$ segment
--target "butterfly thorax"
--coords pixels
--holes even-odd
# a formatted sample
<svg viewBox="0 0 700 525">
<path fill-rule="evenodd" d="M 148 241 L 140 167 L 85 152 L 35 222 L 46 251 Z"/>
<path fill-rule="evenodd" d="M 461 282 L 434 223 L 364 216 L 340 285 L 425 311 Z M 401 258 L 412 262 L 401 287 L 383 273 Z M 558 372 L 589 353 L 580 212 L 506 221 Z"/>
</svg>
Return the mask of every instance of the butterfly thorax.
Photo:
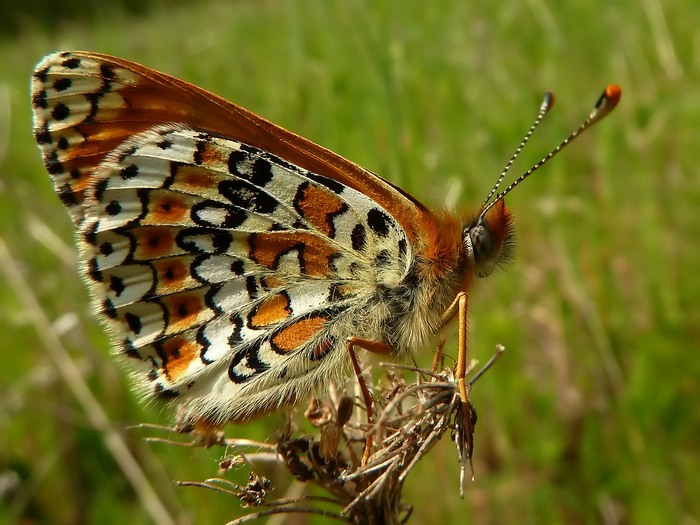
<svg viewBox="0 0 700 525">
<path fill-rule="evenodd" d="M 454 214 L 444 213 L 435 217 L 434 227 L 426 232 L 423 240 L 425 244 L 417 249 L 409 271 L 399 286 L 380 292 L 388 313 L 386 317 L 385 331 L 387 342 L 396 350 L 396 355 L 405 357 L 424 347 L 441 327 L 443 314 L 460 290 L 465 290 L 474 274 L 469 267 L 463 240 L 463 226 L 461 220 Z"/>
<path fill-rule="evenodd" d="M 387 316 L 386 328 L 387 342 L 395 348 L 398 355 L 409 355 L 426 344 L 443 325 L 443 315 L 460 291 L 470 290 L 473 279 L 486 277 L 508 260 L 512 253 L 513 245 L 513 225 L 512 214 L 501 200 L 484 218 L 477 217 L 464 220 L 455 214 L 446 212 L 434 218 L 435 228 L 425 232 L 425 246 L 417 250 L 417 254 L 406 277 L 400 285 L 382 293 L 387 309 L 394 313 Z"/>
</svg>

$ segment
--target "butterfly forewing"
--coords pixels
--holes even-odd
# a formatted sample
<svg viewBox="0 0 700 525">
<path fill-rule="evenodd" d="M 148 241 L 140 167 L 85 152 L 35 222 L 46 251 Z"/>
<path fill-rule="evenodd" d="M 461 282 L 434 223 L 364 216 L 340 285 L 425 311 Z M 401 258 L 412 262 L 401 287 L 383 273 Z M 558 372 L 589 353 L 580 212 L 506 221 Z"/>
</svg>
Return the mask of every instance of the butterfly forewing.
<svg viewBox="0 0 700 525">
<path fill-rule="evenodd" d="M 62 53 L 48 56 L 37 67 L 32 84 L 36 137 L 58 193 L 78 227 L 83 254 L 82 267 L 101 316 L 109 325 L 117 351 L 137 364 L 135 376 L 145 390 L 163 397 L 178 397 L 186 406 L 185 419 L 237 420 L 306 396 L 313 387 L 343 375 L 347 364 L 346 341 L 362 325 L 372 337 L 383 338 L 378 320 L 387 313 L 371 307 L 377 290 L 399 286 L 409 271 L 421 221 L 428 232 L 436 230 L 430 214 L 383 180 L 337 156 L 201 89 L 127 61 L 90 53 Z M 401 222 L 402 216 L 412 226 L 408 232 Z"/>
<path fill-rule="evenodd" d="M 35 117 L 35 135 L 43 151 L 47 167 L 54 178 L 57 191 L 74 216 L 79 218 L 79 213 L 71 208 L 82 201 L 82 193 L 92 167 L 131 136 L 157 125 L 173 122 L 181 123 L 193 129 L 204 130 L 247 144 L 281 158 L 311 172 L 320 174 L 364 193 L 387 209 L 403 228 L 410 240 L 419 239 L 434 228 L 433 216 L 422 204 L 398 188 L 361 167 L 218 96 L 176 78 L 119 58 L 88 52 L 63 52 L 49 55 L 37 66 L 33 79 L 32 94 Z"/>
</svg>

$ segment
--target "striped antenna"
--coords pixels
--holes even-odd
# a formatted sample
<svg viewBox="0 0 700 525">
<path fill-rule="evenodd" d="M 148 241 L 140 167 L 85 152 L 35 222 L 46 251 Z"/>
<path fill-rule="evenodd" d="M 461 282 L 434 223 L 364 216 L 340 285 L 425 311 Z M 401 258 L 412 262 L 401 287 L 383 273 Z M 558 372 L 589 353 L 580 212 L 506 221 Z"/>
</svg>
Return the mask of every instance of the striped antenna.
<svg viewBox="0 0 700 525">
<path fill-rule="evenodd" d="M 607 116 L 617 105 L 621 97 L 621 88 L 613 83 L 606 87 L 593 109 L 583 123 L 553 150 L 513 182 L 502 193 L 496 193 L 506 174 L 537 126 L 552 106 L 554 99 L 551 93 L 546 93 L 537 117 L 528 132 L 500 175 L 496 184 L 482 205 L 482 210 L 479 216 L 480 222 L 488 211 L 524 180 L 555 156 L 571 142 L 589 128 Z M 495 193 L 495 198 L 489 204 L 488 202 Z"/>
<path fill-rule="evenodd" d="M 511 167 L 532 135 L 535 130 L 552 107 L 554 103 L 554 96 L 552 92 L 546 92 L 541 103 L 538 114 L 530 128 L 513 154 L 502 171 L 496 183 L 489 193 L 482 204 L 482 208 L 488 203 L 491 198 L 496 192 Z"/>
</svg>

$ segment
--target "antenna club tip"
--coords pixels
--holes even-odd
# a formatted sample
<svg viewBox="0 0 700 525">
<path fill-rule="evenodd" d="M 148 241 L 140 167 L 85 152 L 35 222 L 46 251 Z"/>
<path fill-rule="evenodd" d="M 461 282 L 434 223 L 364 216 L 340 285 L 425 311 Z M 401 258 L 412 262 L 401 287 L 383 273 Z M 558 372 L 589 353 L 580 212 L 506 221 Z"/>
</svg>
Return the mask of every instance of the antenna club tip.
<svg viewBox="0 0 700 525">
<path fill-rule="evenodd" d="M 609 84 L 605 89 L 604 95 L 611 107 L 611 109 L 617 105 L 621 97 L 622 93 L 621 89 L 618 85 L 614 84 Z"/>
<path fill-rule="evenodd" d="M 542 102 L 542 106 L 548 111 L 554 104 L 555 100 L 555 96 L 553 92 L 549 91 L 547 91 L 544 95 Z"/>
</svg>

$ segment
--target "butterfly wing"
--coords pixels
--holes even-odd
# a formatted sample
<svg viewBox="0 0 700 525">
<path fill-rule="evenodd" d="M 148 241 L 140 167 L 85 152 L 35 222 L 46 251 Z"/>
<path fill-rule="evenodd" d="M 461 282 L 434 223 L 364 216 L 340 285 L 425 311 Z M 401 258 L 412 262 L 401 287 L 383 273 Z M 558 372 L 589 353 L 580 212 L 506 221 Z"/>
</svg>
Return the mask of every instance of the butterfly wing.
<svg viewBox="0 0 700 525">
<path fill-rule="evenodd" d="M 435 230 L 430 212 L 377 176 L 204 90 L 130 62 L 87 52 L 51 54 L 38 65 L 32 83 L 36 138 L 57 191 L 76 223 L 83 252 L 83 269 L 101 316 L 110 327 L 117 350 L 137 364 L 137 382 L 159 397 L 178 397 L 186 406 L 185 420 L 238 420 L 298 399 L 315 387 L 343 374 L 347 363 L 344 340 L 361 328 L 363 337 L 382 338 L 382 304 L 371 305 L 377 289 L 395 287 L 407 276 L 421 232 Z"/>
<path fill-rule="evenodd" d="M 82 201 L 82 196 L 94 166 L 128 138 L 141 131 L 162 123 L 177 122 L 199 130 L 206 130 L 247 144 L 277 156 L 309 171 L 320 174 L 361 192 L 391 211 L 392 215 L 402 226 L 412 241 L 433 224 L 432 214 L 419 202 L 399 188 L 361 167 L 306 139 L 288 131 L 212 93 L 176 78 L 129 61 L 107 55 L 80 51 L 55 53 L 47 56 L 36 67 L 32 87 L 36 138 L 42 148 L 47 168 L 54 179 L 58 193 L 75 218 L 77 211 L 71 208 Z"/>
</svg>

